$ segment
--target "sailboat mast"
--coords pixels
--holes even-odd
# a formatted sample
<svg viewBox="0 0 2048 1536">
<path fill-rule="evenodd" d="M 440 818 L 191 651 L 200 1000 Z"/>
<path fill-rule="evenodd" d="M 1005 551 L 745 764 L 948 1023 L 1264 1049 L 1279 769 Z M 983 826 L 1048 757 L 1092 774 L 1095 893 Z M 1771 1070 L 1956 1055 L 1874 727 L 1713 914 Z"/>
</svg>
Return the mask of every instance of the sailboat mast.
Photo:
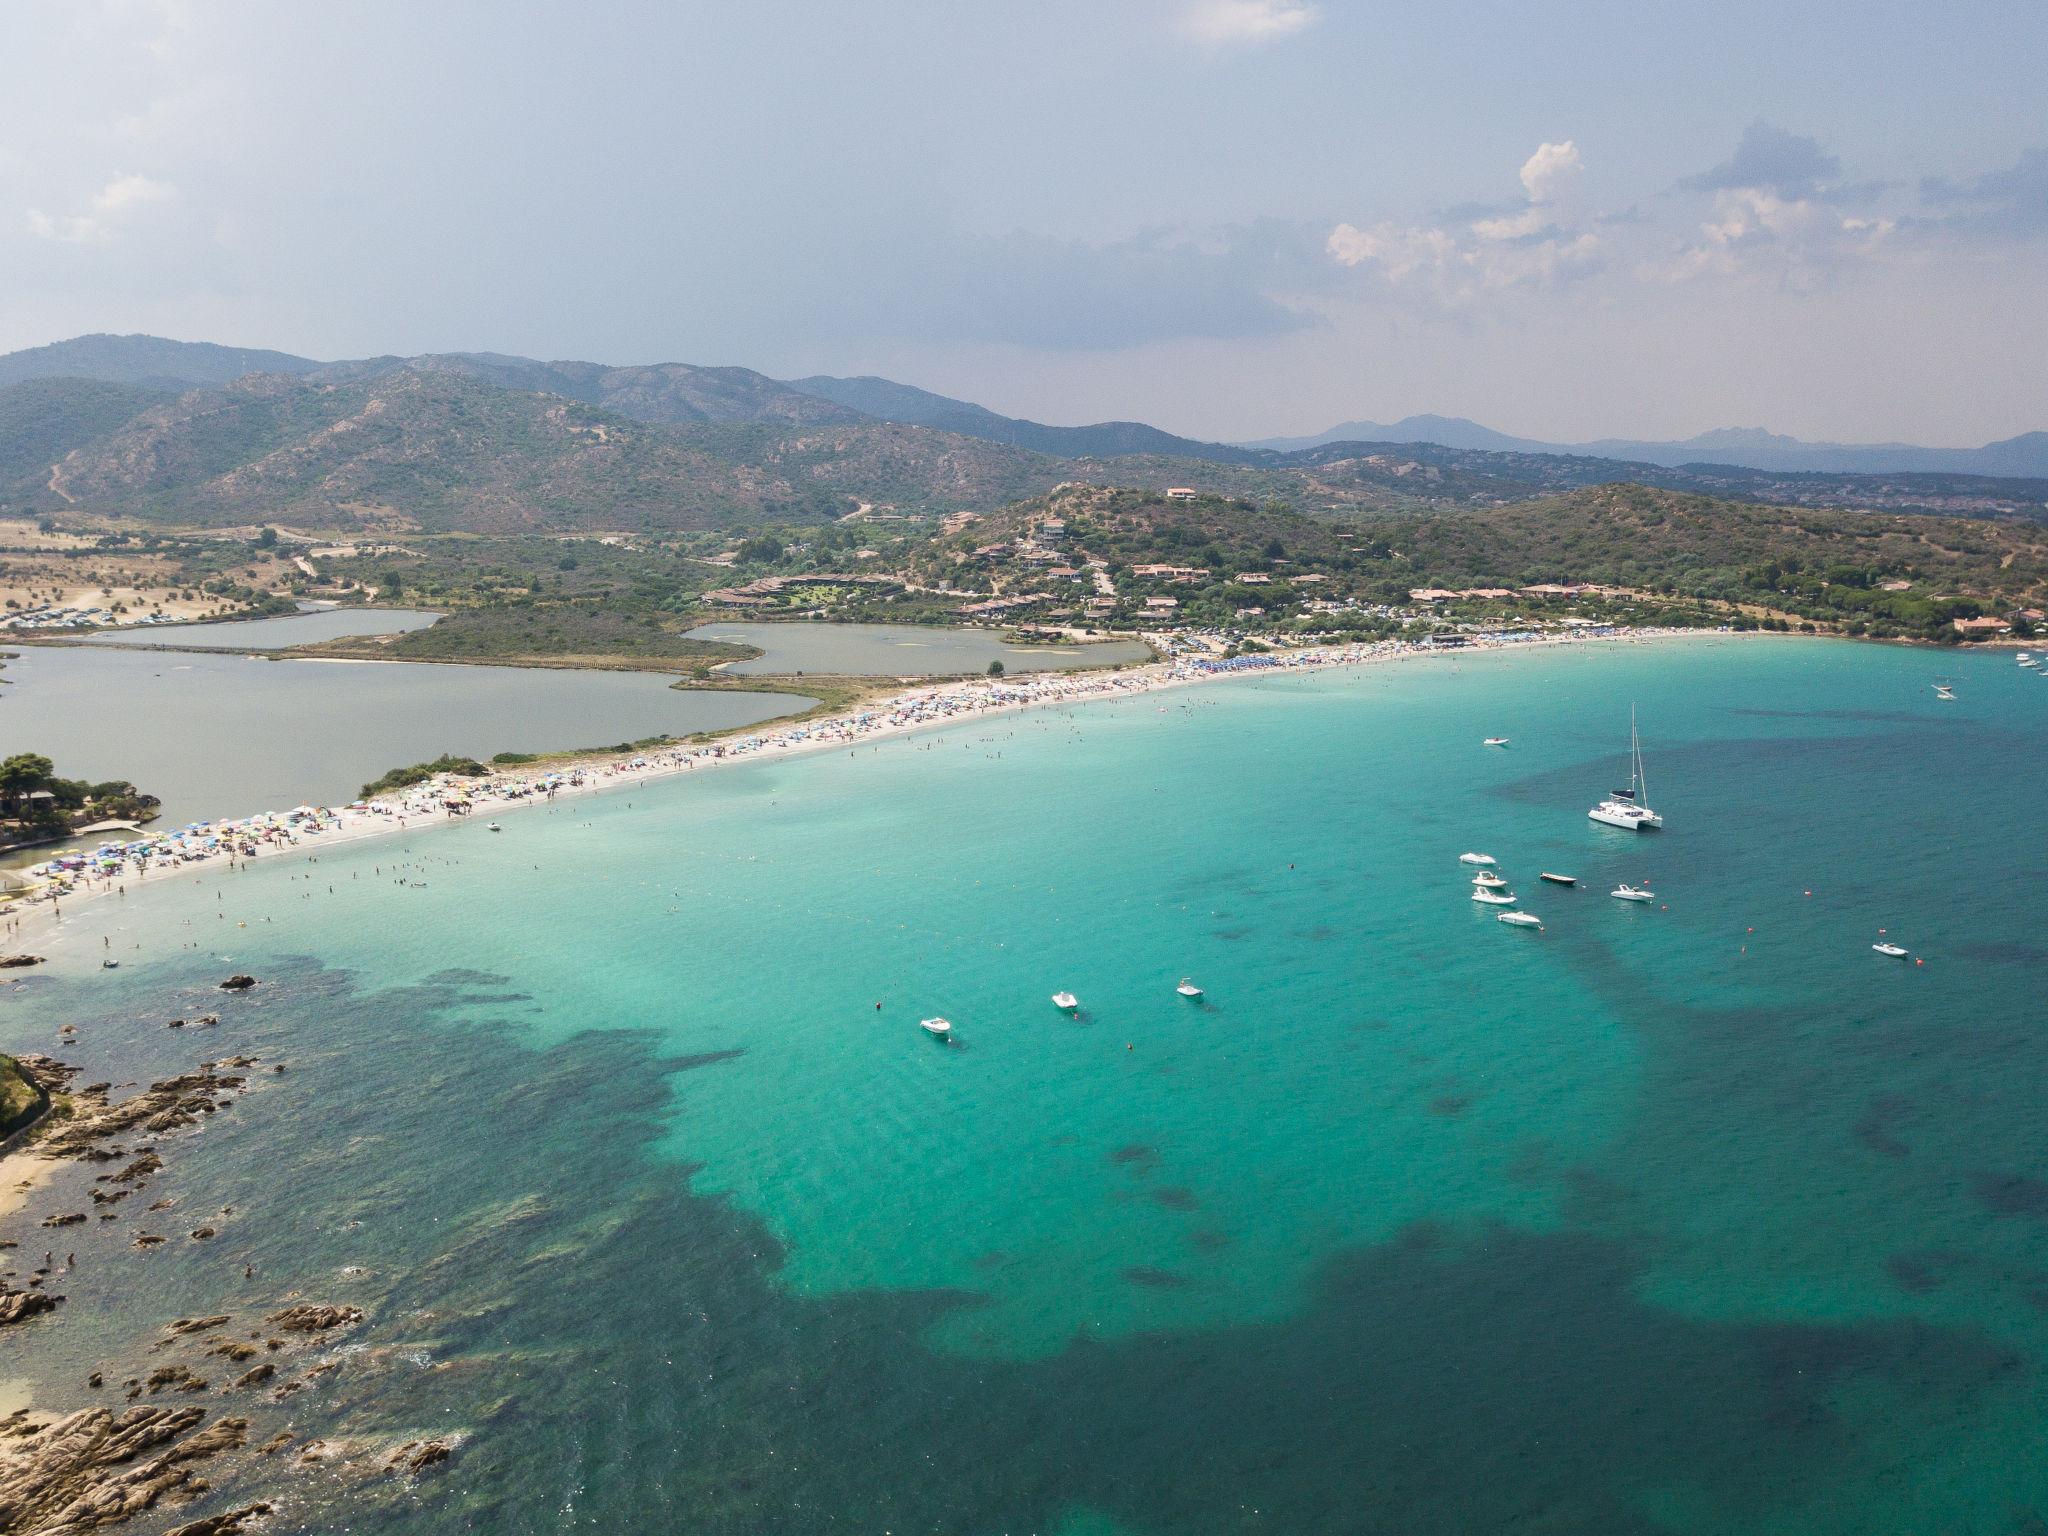
<svg viewBox="0 0 2048 1536">
<path fill-rule="evenodd" d="M 1637 732 L 1635 708 L 1632 704 L 1631 713 L 1632 775 L 1632 784 L 1637 790 L 1638 803 L 1647 806 L 1647 783 L 1640 748 L 1639 736 Z"/>
</svg>

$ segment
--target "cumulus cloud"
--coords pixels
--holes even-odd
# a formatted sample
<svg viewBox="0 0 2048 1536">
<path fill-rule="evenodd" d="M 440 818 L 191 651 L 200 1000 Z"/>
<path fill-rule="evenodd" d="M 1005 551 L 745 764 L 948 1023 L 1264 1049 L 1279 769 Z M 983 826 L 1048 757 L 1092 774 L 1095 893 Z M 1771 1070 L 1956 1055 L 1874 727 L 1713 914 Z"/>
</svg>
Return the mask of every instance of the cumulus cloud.
<svg viewBox="0 0 2048 1536">
<path fill-rule="evenodd" d="M 1532 203 L 1545 203 L 1555 200 L 1567 187 L 1575 185 L 1582 171 L 1581 157 L 1574 141 L 1568 140 L 1559 143 L 1543 142 L 1522 166 L 1519 177 Z"/>
<path fill-rule="evenodd" d="M 141 209 L 171 200 L 177 193 L 172 184 L 131 172 L 113 177 L 89 201 L 86 212 L 54 216 L 37 209 L 26 210 L 26 221 L 30 232 L 39 238 L 70 243 L 101 243 L 109 240 Z"/>
<path fill-rule="evenodd" d="M 1526 285 L 1545 285 L 1594 270 L 1604 259 L 1604 245 L 1599 235 L 1581 228 L 1566 203 L 1576 188 L 1583 164 L 1575 142 L 1544 143 L 1526 160 L 1519 174 L 1528 202 L 1519 210 L 1466 207 L 1449 216 L 1456 222 L 1411 227 L 1385 220 L 1367 227 L 1341 222 L 1325 240 L 1326 253 L 1341 266 L 1373 269 L 1393 286 L 1420 285 L 1441 301 L 1465 302 L 1487 291 Z"/>
<path fill-rule="evenodd" d="M 1812 137 L 1794 134 L 1760 119 L 1748 126 L 1732 155 L 1718 165 L 1680 180 L 1679 186 L 1688 191 L 1717 192 L 1753 189 L 1768 192 L 1781 199 L 1811 199 L 1840 175 L 1840 162 Z"/>
<path fill-rule="evenodd" d="M 2037 147 L 2024 152 L 2012 166 L 1959 182 L 1943 178 L 1931 178 L 1921 185 L 1921 201 L 1957 222 L 1998 233 L 2025 236 L 2048 233 L 2048 148 Z"/>
<path fill-rule="evenodd" d="M 1194 39 L 1209 45 L 1265 42 L 1300 32 L 1318 18 L 1316 8 L 1302 0 L 1199 0 L 1182 14 L 1181 28 Z"/>
</svg>

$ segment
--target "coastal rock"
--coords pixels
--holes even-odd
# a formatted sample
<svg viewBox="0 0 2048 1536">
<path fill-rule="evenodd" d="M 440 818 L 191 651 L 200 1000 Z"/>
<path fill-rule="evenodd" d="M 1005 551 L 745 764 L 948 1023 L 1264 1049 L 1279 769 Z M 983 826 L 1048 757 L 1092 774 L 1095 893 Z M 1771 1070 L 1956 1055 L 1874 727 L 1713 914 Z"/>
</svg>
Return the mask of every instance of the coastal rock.
<svg viewBox="0 0 2048 1536">
<path fill-rule="evenodd" d="M 247 990 L 254 987 L 257 983 L 254 977 L 243 974 L 237 974 L 228 978 L 219 984 L 220 990 L 239 991 Z"/>
<path fill-rule="evenodd" d="M 0 956 L 0 969 L 26 968 L 43 963 L 43 957 L 37 955 L 21 954 Z"/>
<path fill-rule="evenodd" d="M 230 1315 L 222 1314 L 205 1317 L 179 1319 L 168 1325 L 166 1331 L 173 1335 L 184 1336 L 209 1331 L 224 1325 L 231 1320 Z"/>
<path fill-rule="evenodd" d="M 432 1466 L 446 1462 L 452 1454 L 452 1447 L 448 1442 L 440 1440 L 421 1440 L 406 1443 L 397 1447 L 386 1456 L 385 1463 L 389 1469 L 406 1474 L 416 1474 Z"/>
<path fill-rule="evenodd" d="M 51 1423 L 16 1427 L 0 1452 L 0 1529 L 23 1536 L 65 1536 L 124 1521 L 155 1506 L 165 1496 L 198 1491 L 196 1472 L 201 1462 L 246 1443 L 246 1420 L 224 1419 L 202 1430 L 206 1410 L 193 1406 L 174 1409 L 137 1406 L 117 1416 L 103 1408 L 84 1409 Z"/>
<path fill-rule="evenodd" d="M 163 1536 L 231 1536 L 255 1520 L 262 1520 L 270 1510 L 270 1504 L 259 1501 L 238 1509 L 229 1509 L 225 1512 L 166 1530 Z"/>
<path fill-rule="evenodd" d="M 351 1326 L 363 1320 L 365 1314 L 360 1308 L 348 1305 L 299 1304 L 270 1315 L 268 1321 L 289 1332 L 320 1333 L 339 1327 Z"/>
<path fill-rule="evenodd" d="M 263 1362 L 232 1382 L 231 1387 L 235 1389 L 251 1388 L 270 1381 L 275 1376 L 276 1368 L 273 1362 Z"/>
<path fill-rule="evenodd" d="M 45 1227 L 55 1228 L 73 1225 L 83 1224 L 87 1219 L 85 1213 L 64 1213 L 45 1218 L 40 1224 Z"/>
<path fill-rule="evenodd" d="M 166 1532 L 164 1536 L 231 1536 L 243 1530 L 251 1522 L 269 1515 L 274 1507 L 269 1503 L 260 1501 L 237 1510 L 222 1513 L 177 1526 Z"/>
<path fill-rule="evenodd" d="M 191 1231 L 189 1235 L 192 1240 L 199 1241 L 208 1241 L 217 1235 L 217 1229 L 210 1226 L 202 1226 Z"/>
<path fill-rule="evenodd" d="M 22 1321 L 53 1310 L 65 1298 L 48 1294 L 38 1290 L 13 1291 L 0 1289 L 0 1326 Z M 5 1529 L 4 1522 L 0 1522 L 0 1529 Z"/>
</svg>

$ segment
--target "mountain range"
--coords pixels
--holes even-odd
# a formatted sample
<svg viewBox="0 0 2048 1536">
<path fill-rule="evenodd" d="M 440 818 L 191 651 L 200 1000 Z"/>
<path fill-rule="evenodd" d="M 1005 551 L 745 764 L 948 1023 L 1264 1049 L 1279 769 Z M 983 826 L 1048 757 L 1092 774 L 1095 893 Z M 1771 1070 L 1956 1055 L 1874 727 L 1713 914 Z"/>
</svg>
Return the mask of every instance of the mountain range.
<svg viewBox="0 0 2048 1536">
<path fill-rule="evenodd" d="M 1339 437 L 1304 447 L 1200 443 L 1131 421 L 1059 428 L 882 379 L 815 377 L 783 382 L 743 367 L 625 366 L 460 352 L 333 362 L 149 337 L 90 336 L 0 357 L 0 511 L 84 510 L 179 523 L 237 526 L 257 522 L 487 531 L 527 528 L 695 528 L 826 521 L 869 503 L 911 510 L 988 509 L 1073 479 L 1159 490 L 1176 484 L 1321 514 L 1499 505 L 1619 480 L 1753 501 L 1916 509 L 1997 517 L 2048 517 L 2048 484 L 1965 473 L 1795 474 L 1716 463 L 1619 458 L 1533 445 L 1451 419 L 1420 418 L 1373 431 L 1424 433 L 1400 442 Z"/>
<path fill-rule="evenodd" d="M 1338 442 L 1421 442 L 1477 450 L 1599 457 L 1676 467 L 1695 464 L 1736 466 L 1783 473 L 1935 473 L 2037 478 L 2048 475 L 2048 432 L 2036 431 L 1969 449 L 1932 448 L 1900 443 L 1858 444 L 1810 442 L 1758 428 L 1720 428 L 1678 441 L 1603 439 L 1571 445 L 1510 436 L 1464 418 L 1417 414 L 1390 424 L 1351 420 L 1311 436 L 1268 439 L 1242 445 L 1257 450 L 1292 452 Z"/>
</svg>

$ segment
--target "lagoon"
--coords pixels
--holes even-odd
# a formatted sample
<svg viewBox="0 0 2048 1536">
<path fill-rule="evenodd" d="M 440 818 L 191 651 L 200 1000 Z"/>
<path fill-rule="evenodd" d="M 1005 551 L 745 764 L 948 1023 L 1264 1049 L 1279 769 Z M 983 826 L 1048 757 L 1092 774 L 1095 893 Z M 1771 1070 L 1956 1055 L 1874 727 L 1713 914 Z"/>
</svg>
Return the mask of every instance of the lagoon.
<svg viewBox="0 0 2048 1536">
<path fill-rule="evenodd" d="M 426 628 L 443 616 L 439 612 L 407 609 L 339 608 L 308 607 L 300 613 L 210 624 L 157 625 L 105 631 L 83 638 L 81 643 L 122 647 L 239 650 L 268 650 L 346 637 L 388 635 Z"/>
<path fill-rule="evenodd" d="M 1007 641 L 999 632 L 974 629 L 881 624 L 716 622 L 691 629 L 688 638 L 744 644 L 764 651 L 761 657 L 724 666 L 721 670 L 740 675 L 807 673 L 915 677 L 981 674 L 996 660 L 1010 673 L 1078 669 L 1149 661 L 1151 649 L 1136 640 L 1067 645 L 1032 645 Z"/>
<path fill-rule="evenodd" d="M 553 751 L 757 723 L 808 707 L 810 701 L 784 694 L 674 689 L 669 677 L 649 673 L 260 658 L 110 647 L 24 646 L 0 668 L 0 744 L 49 756 L 66 778 L 129 779 L 162 800 L 164 825 L 285 808 L 302 802 L 343 803 L 387 769 L 449 753 L 486 757 L 500 751 Z"/>
</svg>

